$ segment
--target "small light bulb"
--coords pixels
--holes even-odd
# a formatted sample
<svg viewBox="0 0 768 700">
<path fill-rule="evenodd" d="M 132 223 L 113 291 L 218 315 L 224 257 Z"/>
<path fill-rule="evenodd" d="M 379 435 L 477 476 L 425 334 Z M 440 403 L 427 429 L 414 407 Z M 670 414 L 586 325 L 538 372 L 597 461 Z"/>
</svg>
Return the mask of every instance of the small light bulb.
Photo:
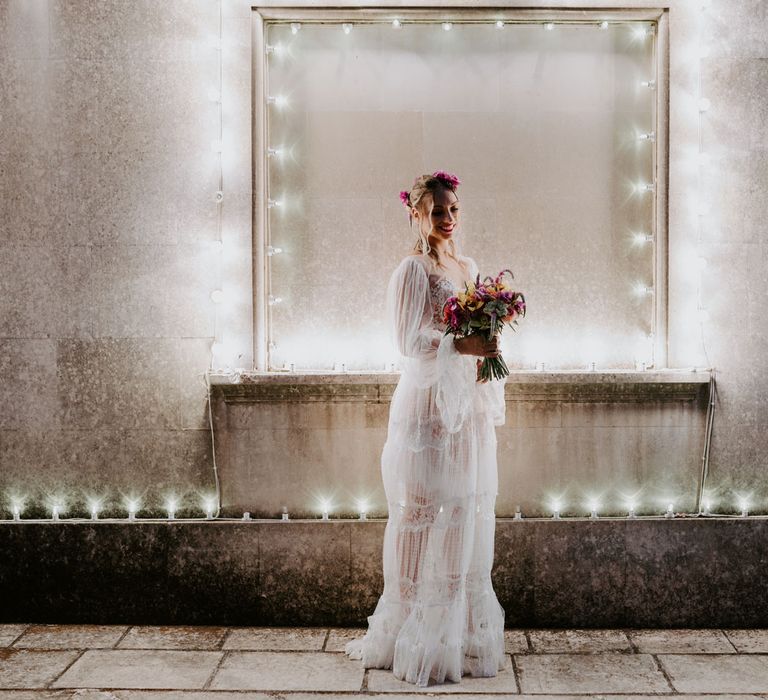
<svg viewBox="0 0 768 700">
<path fill-rule="evenodd" d="M 495 24 L 496 28 L 501 29 L 503 29 L 505 25 L 503 21 L 499 20 L 497 20 Z"/>
<path fill-rule="evenodd" d="M 707 499 L 707 500 L 704 501 L 704 514 L 706 515 L 710 515 L 711 513 L 711 501 Z"/>
<path fill-rule="evenodd" d="M 252 519 L 251 516 L 250 512 L 247 512 L 247 511 L 243 513 L 242 520 L 245 521 L 249 521 Z"/>
<path fill-rule="evenodd" d="M 278 200 L 268 199 L 267 202 L 268 208 L 275 208 L 283 206 L 283 202 L 282 200 Z"/>
<path fill-rule="evenodd" d="M 220 203 L 224 200 L 224 195 L 223 191 L 216 191 L 214 195 L 214 198 L 215 202 Z"/>
<path fill-rule="evenodd" d="M 274 45 L 266 45 L 265 50 L 267 54 L 271 54 L 280 55 L 284 52 L 285 47 L 282 44 L 278 43 Z"/>
<path fill-rule="evenodd" d="M 665 515 L 666 518 L 674 518 L 673 502 L 672 504 L 671 501 L 668 505 Z"/>
<path fill-rule="evenodd" d="M 204 501 L 204 507 L 206 515 L 206 519 L 213 519 L 213 512 L 215 505 L 214 501 L 210 498 L 206 498 Z"/>
<path fill-rule="evenodd" d="M 60 509 L 59 505 L 55 504 L 52 507 L 52 520 L 57 521 L 59 520 L 59 509 Z"/>
<path fill-rule="evenodd" d="M 598 517 L 597 513 L 598 505 L 598 504 L 594 501 L 590 503 L 590 518 L 593 519 L 597 519 Z"/>
<path fill-rule="evenodd" d="M 326 521 L 329 520 L 329 512 L 330 506 L 327 501 L 321 501 L 321 505 L 322 519 Z"/>
<path fill-rule="evenodd" d="M 607 29 L 609 25 L 608 21 L 601 21 L 599 26 L 600 26 L 601 29 Z"/>
<path fill-rule="evenodd" d="M 545 367 L 545 363 L 543 362 L 536 362 L 536 371 L 544 371 Z"/>
<path fill-rule="evenodd" d="M 282 298 L 278 296 L 275 296 L 270 294 L 268 297 L 268 305 L 271 306 L 278 304 L 282 302 Z"/>
<path fill-rule="evenodd" d="M 560 516 L 561 504 L 559 501 L 555 501 L 552 505 L 553 513 L 553 519 L 560 519 Z"/>
<path fill-rule="evenodd" d="M 368 507 L 366 501 L 360 501 L 358 504 L 359 515 L 359 519 L 363 521 L 367 520 L 367 513 Z"/>
<path fill-rule="evenodd" d="M 636 516 L 635 512 L 636 508 L 636 503 L 634 502 L 629 502 L 628 505 L 628 518 L 635 518 Z"/>
<path fill-rule="evenodd" d="M 516 508 L 514 516 L 514 520 L 522 520 L 522 515 L 521 510 L 519 505 L 517 505 Z"/>
<path fill-rule="evenodd" d="M 283 506 L 282 511 L 282 520 L 284 521 L 288 521 L 289 519 L 289 514 L 287 508 L 287 506 Z"/>
<path fill-rule="evenodd" d="M 297 34 L 301 27 L 300 23 L 295 22 L 290 24 L 292 34 Z"/>
<path fill-rule="evenodd" d="M 655 80 L 649 80 L 645 81 L 641 81 L 641 86 L 646 87 L 652 90 L 656 89 L 655 88 Z"/>
<path fill-rule="evenodd" d="M 352 25 L 348 23 L 343 23 L 342 28 L 345 34 L 349 34 L 352 30 Z"/>
<path fill-rule="evenodd" d="M 177 509 L 177 502 L 174 498 L 169 498 L 166 503 L 167 517 L 169 521 L 175 519 L 175 513 Z"/>
<path fill-rule="evenodd" d="M 544 28 L 547 30 L 551 30 L 550 31 L 554 29 L 554 23 L 549 22 L 544 24 Z"/>
<path fill-rule="evenodd" d="M 99 506 L 98 502 L 92 501 L 91 500 L 90 505 L 91 520 L 98 520 Z"/>
<path fill-rule="evenodd" d="M 641 140 L 647 140 L 652 142 L 655 141 L 655 133 L 656 132 L 653 131 L 645 133 L 640 133 L 638 137 Z"/>
<path fill-rule="evenodd" d="M 210 296 L 214 303 L 221 303 L 225 299 L 225 294 L 223 290 L 218 289 L 212 291 Z"/>
<path fill-rule="evenodd" d="M 711 105 L 711 101 L 707 98 L 703 98 L 699 100 L 699 111 L 701 112 L 705 112 L 710 109 Z"/>
<path fill-rule="evenodd" d="M 267 245 L 267 256 L 271 257 L 271 256 L 279 254 L 283 252 L 282 248 L 269 245 L 268 247 Z"/>
<path fill-rule="evenodd" d="M 128 500 L 128 519 L 132 521 L 136 519 L 136 513 L 138 509 L 138 502 L 134 500 Z"/>
<path fill-rule="evenodd" d="M 742 498 L 740 501 L 741 513 L 741 517 L 747 517 L 748 515 L 748 502 L 746 499 Z"/>
<path fill-rule="evenodd" d="M 267 156 L 270 157 L 281 157 L 284 153 L 283 149 L 277 148 L 268 148 L 267 151 Z"/>
<path fill-rule="evenodd" d="M 395 28 L 399 28 L 401 27 L 401 23 L 399 19 L 398 20 L 397 18 L 392 21 L 392 26 Z"/>
<path fill-rule="evenodd" d="M 452 23 L 448 22 L 444 22 L 442 25 L 442 26 L 445 31 L 450 31 L 452 28 Z"/>
<path fill-rule="evenodd" d="M 12 498 L 12 506 L 13 520 L 18 521 L 21 519 L 20 516 L 23 505 L 21 501 Z"/>
</svg>

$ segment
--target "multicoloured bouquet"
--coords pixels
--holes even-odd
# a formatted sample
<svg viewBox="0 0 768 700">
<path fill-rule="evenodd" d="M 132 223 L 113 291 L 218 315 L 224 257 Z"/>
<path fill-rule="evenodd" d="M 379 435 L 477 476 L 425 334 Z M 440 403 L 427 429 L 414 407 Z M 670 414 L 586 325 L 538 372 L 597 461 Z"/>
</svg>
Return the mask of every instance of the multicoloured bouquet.
<svg viewBox="0 0 768 700">
<path fill-rule="evenodd" d="M 503 279 L 507 276 L 514 280 L 512 272 L 505 268 L 495 278 L 488 276 L 481 282 L 479 273 L 475 283 L 467 283 L 465 291 L 447 300 L 443 308 L 444 321 L 447 325 L 446 333 L 464 337 L 482 332 L 489 340 L 503 329 L 504 324 L 517 325 L 517 317 L 525 315 L 526 306 L 524 296 L 521 292 L 514 291 Z M 509 370 L 502 356 L 496 357 L 485 357 L 479 369 L 479 378 L 483 380 L 504 378 L 509 374 Z"/>
</svg>

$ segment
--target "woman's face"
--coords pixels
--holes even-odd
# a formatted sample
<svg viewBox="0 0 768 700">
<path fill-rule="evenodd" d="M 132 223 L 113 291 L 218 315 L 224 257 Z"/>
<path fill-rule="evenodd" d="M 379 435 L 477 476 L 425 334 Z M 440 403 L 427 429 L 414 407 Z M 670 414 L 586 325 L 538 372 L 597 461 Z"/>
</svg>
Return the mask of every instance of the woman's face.
<svg viewBox="0 0 768 700">
<path fill-rule="evenodd" d="M 429 241 L 431 245 L 438 241 L 449 241 L 454 234 L 459 223 L 459 204 L 457 196 L 452 190 L 440 187 L 434 194 L 433 205 L 430 224 Z M 425 212 L 418 212 L 419 217 L 423 217 Z M 428 209 L 429 202 L 425 202 Z M 425 231 L 428 226 L 423 226 Z M 425 195 L 425 199 L 430 195 Z"/>
</svg>

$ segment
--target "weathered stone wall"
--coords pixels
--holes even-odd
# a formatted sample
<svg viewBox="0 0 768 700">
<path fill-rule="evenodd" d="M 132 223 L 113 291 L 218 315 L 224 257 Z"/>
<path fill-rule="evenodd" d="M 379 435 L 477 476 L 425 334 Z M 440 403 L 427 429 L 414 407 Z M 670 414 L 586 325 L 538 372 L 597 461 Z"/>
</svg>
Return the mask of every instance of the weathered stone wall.
<svg viewBox="0 0 768 700">
<path fill-rule="evenodd" d="M 62 497 L 68 509 L 86 509 L 86 496 L 103 496 L 122 509 L 125 495 L 137 495 L 155 509 L 173 492 L 193 506 L 214 487 L 204 378 L 218 319 L 209 294 L 225 278 L 240 290 L 251 290 L 251 10 L 246 2 L 225 0 L 222 5 L 224 120 L 226 198 L 219 211 L 212 195 L 220 186 L 218 165 L 209 147 L 218 132 L 218 107 L 207 96 L 218 83 L 219 54 L 209 43 L 220 27 L 217 4 L 192 0 L 88 3 L 65 0 L 0 0 L 0 397 L 0 514 L 10 516 L 9 493 L 26 496 L 30 513 L 44 514 L 53 496 Z M 713 102 L 703 122 L 703 141 L 712 158 L 704 177 L 704 197 L 713 204 L 699 241 L 698 222 L 688 206 L 691 182 L 690 148 L 696 144 L 695 67 L 690 60 L 697 3 L 670 2 L 669 365 L 687 363 L 691 286 L 686 274 L 697 251 L 708 260 L 703 293 L 710 316 L 704 330 L 709 363 L 718 369 L 718 394 L 710 469 L 713 500 L 732 508 L 738 495 L 751 495 L 752 510 L 766 510 L 765 464 L 768 375 L 762 367 L 768 330 L 766 221 L 768 56 L 766 4 L 760 0 L 713 1 L 705 16 L 704 36 L 711 52 L 701 60 L 703 91 Z M 647 410 L 619 413 L 596 404 L 576 409 L 551 404 L 520 419 L 514 408 L 499 436 L 507 486 L 524 484 L 533 499 L 562 486 L 568 467 L 557 460 L 568 452 L 578 464 L 590 465 L 590 453 L 628 468 L 634 454 L 660 463 L 667 450 L 699 445 L 699 432 L 681 435 L 682 423 Z M 219 239 L 218 214 L 239 255 L 217 265 L 210 246 Z M 249 293 L 227 326 L 245 337 L 253 331 Z M 536 461 L 545 466 L 538 472 L 515 471 Z M 377 445 L 372 442 L 359 452 L 377 458 Z M 645 438 L 648 422 L 660 429 L 652 441 Z M 382 406 L 373 423 L 382 426 Z M 697 473 L 690 462 L 686 479 Z"/>
</svg>

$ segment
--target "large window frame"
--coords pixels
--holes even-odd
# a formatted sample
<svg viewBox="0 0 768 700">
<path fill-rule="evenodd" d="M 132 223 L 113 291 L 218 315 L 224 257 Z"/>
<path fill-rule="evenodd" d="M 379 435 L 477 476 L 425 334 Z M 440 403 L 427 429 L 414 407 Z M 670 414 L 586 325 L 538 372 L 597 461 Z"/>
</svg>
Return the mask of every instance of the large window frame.
<svg viewBox="0 0 768 700">
<path fill-rule="evenodd" d="M 667 368 L 669 331 L 668 314 L 668 193 L 669 171 L 669 21 L 667 8 L 605 9 L 521 9 L 509 7 L 488 7 L 484 8 L 425 6 L 416 9 L 375 5 L 344 8 L 291 7 L 266 4 L 252 8 L 253 81 L 252 89 L 253 139 L 253 192 L 254 366 L 257 371 L 269 371 L 270 315 L 269 292 L 271 285 L 268 249 L 270 245 L 268 222 L 267 141 L 267 59 L 265 32 L 269 22 L 333 23 L 348 22 L 391 22 L 395 17 L 408 22 L 484 22 L 501 20 L 505 22 L 562 22 L 592 24 L 602 21 L 653 22 L 657 25 L 655 60 L 655 131 L 656 141 L 654 169 L 655 203 L 653 217 L 653 300 L 652 304 L 653 362 L 651 369 Z"/>
</svg>

